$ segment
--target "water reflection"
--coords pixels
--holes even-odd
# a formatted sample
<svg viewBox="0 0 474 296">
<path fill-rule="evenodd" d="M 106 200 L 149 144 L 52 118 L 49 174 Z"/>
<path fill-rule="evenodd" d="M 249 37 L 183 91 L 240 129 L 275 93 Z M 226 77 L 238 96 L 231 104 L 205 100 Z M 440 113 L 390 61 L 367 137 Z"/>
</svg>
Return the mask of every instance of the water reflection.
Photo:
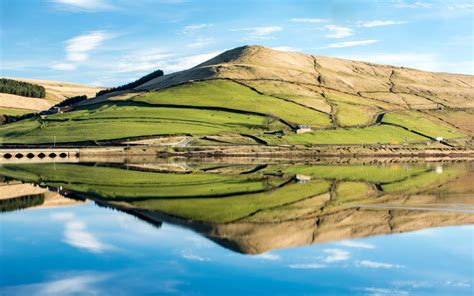
<svg viewBox="0 0 474 296">
<path fill-rule="evenodd" d="M 230 250 L 247 254 L 260 254 L 276 249 L 379 235 L 411 231 L 438 226 L 474 224 L 473 172 L 471 163 L 434 164 L 349 165 L 333 164 L 220 164 L 181 163 L 113 164 L 108 163 L 52 164 L 8 164 L 1 167 L 0 172 L 5 178 L 2 184 L 1 203 L 2 211 L 33 207 L 66 206 L 91 200 L 104 207 L 112 208 L 139 218 L 159 228 L 164 222 L 189 228 Z M 58 217 L 57 220 L 65 223 L 66 240 L 69 244 L 93 251 L 100 252 L 109 248 L 88 233 L 86 226 L 72 217 Z M 15 180 L 32 183 L 25 184 Z"/>
<path fill-rule="evenodd" d="M 211 294 L 220 295 L 253 294 L 410 295 L 473 295 L 473 245 L 474 201 L 473 168 L 471 163 L 360 165 L 328 164 L 286 164 L 166 163 L 98 163 L 6 164 L 0 167 L 0 190 L 1 260 L 0 295 L 64 295 Z"/>
</svg>

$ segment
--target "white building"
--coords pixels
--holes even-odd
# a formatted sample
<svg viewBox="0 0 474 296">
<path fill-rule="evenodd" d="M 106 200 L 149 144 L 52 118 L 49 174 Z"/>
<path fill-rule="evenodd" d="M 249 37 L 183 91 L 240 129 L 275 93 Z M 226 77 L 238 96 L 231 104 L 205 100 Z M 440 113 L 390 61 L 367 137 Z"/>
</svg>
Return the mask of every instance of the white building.
<svg viewBox="0 0 474 296">
<path fill-rule="evenodd" d="M 312 131 L 311 127 L 307 125 L 297 125 L 296 129 L 295 130 L 297 134 L 300 134 L 310 132 Z"/>
</svg>

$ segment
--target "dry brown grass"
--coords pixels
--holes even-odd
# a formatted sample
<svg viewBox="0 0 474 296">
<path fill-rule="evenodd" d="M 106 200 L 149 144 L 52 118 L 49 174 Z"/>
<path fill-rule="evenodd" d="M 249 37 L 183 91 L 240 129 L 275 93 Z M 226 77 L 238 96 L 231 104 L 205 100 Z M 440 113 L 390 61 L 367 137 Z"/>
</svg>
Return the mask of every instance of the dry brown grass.
<svg viewBox="0 0 474 296">
<path fill-rule="evenodd" d="M 9 108 L 15 108 L 26 109 L 36 111 L 46 110 L 57 103 L 67 98 L 75 96 L 85 95 L 90 98 L 95 96 L 96 92 L 104 88 L 97 87 L 93 87 L 81 84 L 68 82 L 63 82 L 43 80 L 20 78 L 15 78 L 7 77 L 7 78 L 31 83 L 43 86 L 46 91 L 46 96 L 44 99 L 32 98 L 8 94 L 0 93 L 0 107 Z"/>
<path fill-rule="evenodd" d="M 49 109 L 53 104 L 44 99 L 26 97 L 8 94 L 0 93 L 0 107 L 5 108 L 13 108 L 26 109 L 34 111 L 37 111 Z"/>
</svg>

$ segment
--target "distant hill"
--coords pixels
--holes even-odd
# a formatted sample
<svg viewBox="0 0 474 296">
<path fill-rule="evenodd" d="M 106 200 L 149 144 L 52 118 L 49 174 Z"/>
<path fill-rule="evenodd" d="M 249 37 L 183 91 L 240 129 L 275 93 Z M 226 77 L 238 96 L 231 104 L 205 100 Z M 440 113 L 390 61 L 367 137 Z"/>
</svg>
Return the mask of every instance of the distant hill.
<svg viewBox="0 0 474 296">
<path fill-rule="evenodd" d="M 46 91 L 45 98 L 34 98 L 4 93 L 0 93 L 0 115 L 17 115 L 45 110 L 67 98 L 80 95 L 86 95 L 89 97 L 94 97 L 97 91 L 102 90 L 102 88 L 88 86 L 76 83 L 29 79 L 21 78 L 7 78 L 17 81 L 27 82 L 36 85 L 42 86 Z"/>
<path fill-rule="evenodd" d="M 56 137 L 57 143 L 66 142 L 100 141 L 117 142 L 150 138 L 176 136 L 188 136 L 184 142 L 180 141 L 177 145 L 223 145 L 244 144 L 267 145 L 309 145 L 332 144 L 363 145 L 419 145 L 464 146 L 473 144 L 474 77 L 470 75 L 435 73 L 406 68 L 381 65 L 299 53 L 278 51 L 260 46 L 244 46 L 227 51 L 191 69 L 154 78 L 132 89 L 108 93 L 83 103 L 81 108 L 64 114 L 54 115 L 40 121 L 25 121 L 0 129 L 0 136 L 4 135 L 4 143 L 49 143 Z M 25 130 L 34 129 L 25 134 Z"/>
</svg>

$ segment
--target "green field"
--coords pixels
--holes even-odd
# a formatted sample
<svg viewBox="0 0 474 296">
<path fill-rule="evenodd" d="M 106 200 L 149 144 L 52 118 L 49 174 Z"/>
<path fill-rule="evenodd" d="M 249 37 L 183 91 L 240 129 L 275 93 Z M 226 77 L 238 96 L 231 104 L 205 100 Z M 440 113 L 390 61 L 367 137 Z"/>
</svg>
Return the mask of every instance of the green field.
<svg viewBox="0 0 474 296">
<path fill-rule="evenodd" d="M 124 140 L 145 137 L 177 135 L 189 135 L 194 137 L 194 143 L 210 145 L 219 145 L 218 141 L 211 142 L 202 137 L 217 135 L 231 139 L 230 144 L 249 144 L 249 138 L 240 135 L 251 135 L 259 138 L 271 145 L 323 145 L 340 144 L 345 145 L 423 143 L 438 137 L 449 139 L 468 138 L 468 136 L 455 127 L 427 114 L 415 111 L 391 111 L 386 114 L 381 125 L 374 124 L 374 116 L 384 108 L 391 109 L 393 105 L 386 103 L 379 103 L 369 99 L 332 91 L 327 94 L 328 100 L 332 102 L 336 119 L 339 126 L 331 128 L 332 123 L 327 113 L 311 109 L 316 108 L 326 109 L 330 106 L 316 93 L 311 97 L 312 89 L 292 84 L 263 83 L 265 93 L 276 94 L 283 98 L 277 98 L 259 93 L 251 88 L 229 80 L 217 79 L 199 82 L 192 82 L 156 91 L 143 93 L 130 97 L 126 100 L 113 100 L 81 107 L 70 112 L 45 116 L 0 126 L 0 141 L 4 144 L 33 144 L 85 142 L 98 144 L 102 141 L 122 142 Z M 304 134 L 296 134 L 292 127 L 298 124 L 310 125 L 314 131 Z M 464 130 L 470 128 L 464 116 L 455 122 Z M 258 81 L 254 81 L 249 85 L 258 89 Z M 270 132 L 281 132 L 282 136 L 269 135 Z M 356 125 L 369 125 L 361 127 L 353 127 Z M 252 145 L 259 144 L 253 140 Z"/>
<path fill-rule="evenodd" d="M 338 124 L 342 126 L 346 126 L 363 125 L 371 123 L 374 119 L 376 112 L 377 111 L 372 108 L 364 106 L 351 104 L 347 103 L 337 102 L 339 103 L 335 103 L 336 107 L 336 116 Z"/>
<path fill-rule="evenodd" d="M 154 135 L 185 134 L 189 133 L 194 135 L 228 133 L 261 133 L 263 130 L 285 128 L 279 121 L 273 122 L 269 125 L 265 125 L 265 117 L 261 116 L 236 113 L 213 110 L 205 110 L 157 107 L 139 105 L 135 106 L 127 102 L 118 102 L 114 103 L 108 103 L 67 113 L 52 115 L 43 119 L 33 120 L 26 120 L 0 127 L 0 136 L 4 143 L 51 143 L 55 139 L 57 143 L 64 142 L 74 142 L 92 140 L 106 140 L 131 137 Z"/>
<path fill-rule="evenodd" d="M 386 114 L 382 121 L 388 123 L 398 124 L 407 128 L 429 136 L 434 138 L 438 137 L 442 137 L 447 139 L 454 138 L 460 138 L 467 136 L 456 129 L 447 125 L 448 124 L 436 123 L 432 120 L 428 119 L 425 114 L 415 111 L 399 111 Z"/>
<path fill-rule="evenodd" d="M 293 124 L 306 124 L 315 128 L 330 125 L 329 117 L 323 113 L 306 108 L 302 106 L 266 95 L 261 95 L 247 87 L 234 82 L 222 80 L 209 80 L 211 81 L 189 83 L 154 92 L 136 96 L 131 99 L 137 101 L 146 102 L 152 104 L 167 104 L 191 106 L 221 107 L 226 108 L 272 115 Z"/>
<path fill-rule="evenodd" d="M 37 111 L 27 109 L 13 108 L 4 108 L 0 107 L 0 115 L 13 116 L 23 115 L 25 114 L 32 113 L 36 113 Z"/>
<path fill-rule="evenodd" d="M 343 144 L 399 144 L 405 142 L 419 142 L 426 141 L 428 138 L 407 131 L 402 128 L 394 126 L 381 125 L 362 128 L 343 128 L 332 130 L 324 130 L 314 131 L 310 133 L 302 134 L 295 134 L 287 135 L 282 139 L 289 144 Z M 276 139 L 269 143 L 277 144 L 278 140 Z"/>
</svg>

